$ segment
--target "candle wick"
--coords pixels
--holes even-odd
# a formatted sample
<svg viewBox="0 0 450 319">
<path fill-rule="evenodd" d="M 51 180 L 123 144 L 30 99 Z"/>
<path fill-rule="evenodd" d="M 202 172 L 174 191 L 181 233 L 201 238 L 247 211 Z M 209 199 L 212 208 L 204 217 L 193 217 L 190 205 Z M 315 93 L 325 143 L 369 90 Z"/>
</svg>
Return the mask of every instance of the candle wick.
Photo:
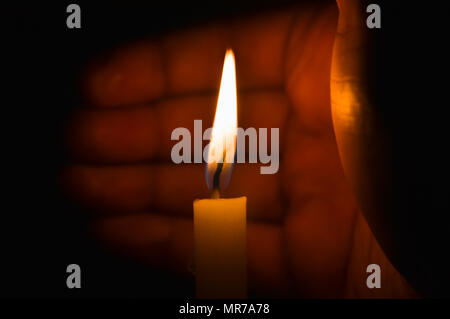
<svg viewBox="0 0 450 319">
<path fill-rule="evenodd" d="M 213 177 L 213 189 L 219 189 L 220 185 L 220 178 L 221 172 L 223 168 L 224 164 L 223 159 L 218 164 L 217 162 L 217 167 Z M 224 158 L 225 156 L 225 151 L 224 153 Z"/>
<path fill-rule="evenodd" d="M 212 193 L 211 196 L 212 199 L 219 199 L 220 197 L 220 193 L 218 188 L 215 188 Z"/>
<path fill-rule="evenodd" d="M 217 168 L 214 174 L 213 179 L 213 192 L 211 196 L 211 198 L 215 199 L 220 198 L 220 191 L 219 193 L 220 185 L 220 176 L 224 165 L 224 161 L 226 156 L 226 150 L 223 151 L 223 157 L 221 162 L 217 163 Z"/>
<path fill-rule="evenodd" d="M 220 176 L 223 166 L 223 162 L 221 162 L 217 164 L 217 168 L 214 174 L 213 179 L 213 189 L 219 189 L 220 183 Z"/>
</svg>

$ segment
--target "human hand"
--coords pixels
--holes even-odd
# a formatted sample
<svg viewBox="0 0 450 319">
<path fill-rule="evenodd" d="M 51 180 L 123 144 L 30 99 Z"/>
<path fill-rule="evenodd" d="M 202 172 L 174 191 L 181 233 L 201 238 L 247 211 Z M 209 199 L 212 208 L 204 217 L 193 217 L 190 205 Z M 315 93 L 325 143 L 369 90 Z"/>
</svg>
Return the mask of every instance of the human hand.
<svg viewBox="0 0 450 319">
<path fill-rule="evenodd" d="M 228 187 L 223 193 L 224 197 L 247 195 L 248 201 L 248 257 L 249 291 L 268 296 L 333 297 L 410 297 L 416 294 L 387 259 L 358 209 L 342 170 L 332 124 L 330 101 L 330 66 L 338 12 L 334 5 L 324 7 L 319 5 L 209 25 L 120 48 L 110 56 L 93 64 L 89 69 L 84 82 L 87 108 L 77 111 L 68 130 L 68 145 L 74 162 L 63 171 L 64 184 L 70 196 L 94 212 L 93 229 L 98 239 L 118 252 L 136 257 L 154 266 L 162 267 L 189 276 L 188 267 L 192 246 L 192 203 L 194 199 L 210 197 L 204 179 L 204 164 L 174 164 L 170 161 L 171 131 L 178 127 L 193 128 L 193 119 L 202 119 L 205 128 L 212 126 L 223 58 L 226 48 L 233 48 L 236 58 L 239 114 L 238 123 L 239 127 L 280 127 L 280 171 L 274 175 L 260 175 L 259 164 L 237 164 Z M 383 270 L 382 288 L 370 290 L 366 285 L 366 266 L 373 263 L 379 264 Z"/>
</svg>

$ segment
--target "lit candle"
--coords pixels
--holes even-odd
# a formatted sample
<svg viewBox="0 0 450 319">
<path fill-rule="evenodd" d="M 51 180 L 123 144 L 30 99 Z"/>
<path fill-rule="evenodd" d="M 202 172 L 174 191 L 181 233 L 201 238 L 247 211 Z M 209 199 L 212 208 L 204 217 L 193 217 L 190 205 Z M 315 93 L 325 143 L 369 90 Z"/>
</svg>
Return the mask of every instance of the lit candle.
<svg viewBox="0 0 450 319">
<path fill-rule="evenodd" d="M 245 298 L 247 294 L 246 271 L 246 197 L 232 198 L 220 198 L 220 186 L 226 185 L 230 176 L 236 150 L 237 126 L 237 100 L 235 62 L 234 55 L 231 50 L 227 50 L 225 57 L 217 105 L 208 152 L 207 177 L 208 186 L 212 189 L 212 199 L 194 200 L 194 231 L 196 284 L 197 298 Z"/>
</svg>

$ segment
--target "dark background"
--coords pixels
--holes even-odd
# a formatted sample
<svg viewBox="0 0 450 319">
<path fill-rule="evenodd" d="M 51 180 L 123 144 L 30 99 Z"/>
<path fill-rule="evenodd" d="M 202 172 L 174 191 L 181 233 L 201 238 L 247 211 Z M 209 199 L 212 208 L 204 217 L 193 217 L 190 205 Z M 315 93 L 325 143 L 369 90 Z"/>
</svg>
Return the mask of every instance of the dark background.
<svg viewBox="0 0 450 319">
<path fill-rule="evenodd" d="M 77 88 L 77 82 L 83 65 L 94 56 L 119 44 L 213 19 L 250 13 L 260 10 L 273 10 L 296 2 L 290 1 L 249 0 L 245 1 L 216 1 L 194 2 L 154 1 L 130 2 L 74 1 L 81 6 L 81 29 L 67 29 L 66 24 L 68 0 L 51 3 L 24 2 L 4 5 L 1 11 L 2 22 L 6 24 L 6 35 L 2 40 L 3 61 L 2 140 L 3 179 L 0 230 L 0 297 L 184 297 L 193 295 L 193 285 L 181 286 L 176 277 L 133 262 L 121 259 L 105 251 L 90 237 L 85 218 L 80 209 L 63 198 L 58 183 L 58 172 L 66 161 L 62 132 L 66 118 L 72 109 L 81 105 Z M 389 2 L 375 1 L 382 6 L 382 35 L 385 45 L 380 51 L 383 71 L 389 72 L 389 77 L 376 79 L 387 87 L 381 99 L 391 100 L 392 120 L 404 155 L 399 166 L 406 178 L 416 185 L 415 198 L 420 198 L 421 206 L 414 209 L 414 216 L 421 216 L 427 226 L 420 235 L 431 253 L 446 256 L 434 264 L 444 283 L 429 295 L 444 295 L 450 272 L 448 260 L 449 227 L 448 144 L 448 91 L 447 55 L 443 47 L 448 37 L 444 22 L 443 11 L 438 2 L 429 2 L 420 6 L 404 1 Z M 66 266 L 72 263 L 80 264 L 82 271 L 82 289 L 66 289 Z"/>
</svg>

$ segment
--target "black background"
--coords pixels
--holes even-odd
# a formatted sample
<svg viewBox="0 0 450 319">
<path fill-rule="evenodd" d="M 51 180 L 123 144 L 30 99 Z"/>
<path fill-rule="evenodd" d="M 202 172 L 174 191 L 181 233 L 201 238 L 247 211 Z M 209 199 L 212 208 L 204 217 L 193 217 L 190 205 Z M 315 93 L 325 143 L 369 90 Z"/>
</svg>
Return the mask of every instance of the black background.
<svg viewBox="0 0 450 319">
<path fill-rule="evenodd" d="M 175 277 L 126 260 L 118 259 L 104 250 L 90 238 L 83 214 L 62 196 L 58 183 L 58 172 L 67 160 L 61 135 L 66 118 L 72 109 L 82 105 L 77 90 L 77 83 L 82 67 L 90 58 L 118 44 L 214 19 L 264 10 L 271 10 L 294 3 L 290 1 L 241 1 L 175 2 L 171 1 L 113 2 L 76 1 L 81 7 L 83 28 L 70 30 L 66 26 L 68 0 L 52 3 L 34 2 L 3 5 L 1 15 L 6 33 L 2 40 L 3 61 L 2 102 L 2 157 L 3 179 L 2 183 L 0 293 L 0 297 L 174 297 L 185 298 L 193 295 L 192 285 L 181 286 Z M 382 7 L 382 35 L 385 40 L 383 49 L 378 53 L 386 55 L 381 67 L 390 74 L 389 78 L 377 79 L 386 84 L 385 99 L 391 99 L 397 129 L 404 140 L 405 158 L 412 159 L 403 162 L 415 176 L 411 177 L 417 184 L 417 196 L 422 196 L 431 211 L 419 211 L 436 229 L 425 228 L 422 237 L 440 241 L 439 248 L 430 251 L 447 256 L 438 267 L 444 283 L 448 283 L 450 270 L 448 261 L 449 227 L 448 154 L 448 87 L 447 56 L 444 46 L 448 39 L 443 10 L 436 1 L 420 5 L 401 1 L 378 2 Z M 80 264 L 82 271 L 82 289 L 69 290 L 66 286 L 66 266 L 72 263 Z M 443 283 L 435 295 L 448 295 Z"/>
</svg>

